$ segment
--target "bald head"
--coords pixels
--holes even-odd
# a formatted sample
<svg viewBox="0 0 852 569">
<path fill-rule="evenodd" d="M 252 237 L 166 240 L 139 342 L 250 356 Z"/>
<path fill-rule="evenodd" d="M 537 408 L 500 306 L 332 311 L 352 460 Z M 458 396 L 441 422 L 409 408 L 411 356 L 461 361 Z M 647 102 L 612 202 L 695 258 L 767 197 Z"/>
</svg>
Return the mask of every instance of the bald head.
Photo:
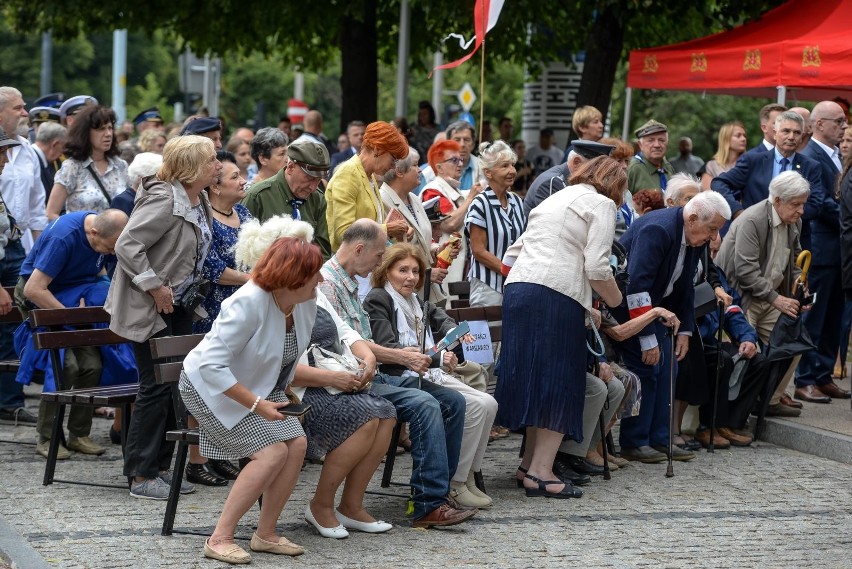
<svg viewBox="0 0 852 569">
<path fill-rule="evenodd" d="M 845 130 L 848 126 L 845 112 L 841 106 L 835 102 L 831 101 L 822 101 L 815 106 L 811 114 L 810 121 L 813 131 L 813 138 L 826 145 L 832 147 L 837 146 L 843 138 Z"/>
<path fill-rule="evenodd" d="M 98 214 L 88 216 L 85 222 L 86 234 L 87 239 L 92 249 L 102 254 L 113 254 L 116 242 L 128 221 L 128 215 L 119 209 L 108 209 Z"/>
<path fill-rule="evenodd" d="M 320 112 L 316 110 L 309 110 L 306 114 L 303 120 L 303 126 L 305 131 L 314 134 L 321 134 L 323 127 L 323 118 Z"/>
<path fill-rule="evenodd" d="M 358 275 L 366 278 L 380 263 L 384 254 L 387 239 L 387 235 L 381 225 L 370 219 L 358 219 L 343 233 L 341 245 L 336 253 L 338 261 L 346 272 L 351 276 Z"/>
<path fill-rule="evenodd" d="M 243 140 L 247 142 L 251 143 L 254 137 L 254 132 L 248 128 L 243 127 L 236 130 L 232 136 Z"/>
</svg>

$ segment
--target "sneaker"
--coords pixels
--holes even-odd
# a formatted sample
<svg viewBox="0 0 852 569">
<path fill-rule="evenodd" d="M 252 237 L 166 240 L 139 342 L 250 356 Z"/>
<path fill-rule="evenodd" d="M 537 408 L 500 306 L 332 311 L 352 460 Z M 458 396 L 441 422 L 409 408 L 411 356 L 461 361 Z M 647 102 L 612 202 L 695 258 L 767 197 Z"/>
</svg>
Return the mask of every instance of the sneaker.
<svg viewBox="0 0 852 569">
<path fill-rule="evenodd" d="M 48 457 L 49 448 L 50 444 L 50 440 L 45 440 L 37 443 L 36 448 L 36 453 L 44 458 Z M 60 444 L 57 454 L 57 460 L 65 460 L 70 458 L 71 454 L 68 449 L 64 446 Z"/>
<path fill-rule="evenodd" d="M 93 442 L 88 436 L 82 437 L 76 437 L 70 436 L 68 443 L 68 449 L 88 455 L 101 455 L 105 452 L 105 448 Z"/>
<path fill-rule="evenodd" d="M 15 426 L 22 425 L 31 426 L 35 426 L 37 422 L 37 418 L 24 407 L 20 407 L 12 409 L 6 408 L 0 409 L 0 422 L 13 424 Z"/>
<path fill-rule="evenodd" d="M 164 501 L 168 499 L 170 487 L 166 484 L 162 478 L 158 477 L 153 479 L 147 479 L 140 482 L 135 482 L 131 484 L 130 493 L 132 497 L 143 499 L 159 500 Z"/>
<path fill-rule="evenodd" d="M 195 491 L 194 485 L 184 480 L 181 480 L 181 484 L 179 492 L 184 495 L 192 493 Z M 172 481 L 172 475 L 171 471 L 164 471 L 159 474 L 159 477 L 170 489 Z"/>
</svg>

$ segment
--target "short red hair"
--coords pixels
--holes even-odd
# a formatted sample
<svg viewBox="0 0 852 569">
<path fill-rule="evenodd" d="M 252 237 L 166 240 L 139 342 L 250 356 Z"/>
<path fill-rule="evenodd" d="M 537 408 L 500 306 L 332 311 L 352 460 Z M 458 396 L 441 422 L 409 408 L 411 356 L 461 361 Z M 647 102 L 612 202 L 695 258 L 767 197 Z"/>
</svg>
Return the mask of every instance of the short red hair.
<svg viewBox="0 0 852 569">
<path fill-rule="evenodd" d="M 263 255 L 252 270 L 252 279 L 259 287 L 268 292 L 280 288 L 297 289 L 305 285 L 311 277 L 319 271 L 323 263 L 323 258 L 319 247 L 300 238 L 292 237 L 283 237 L 276 240 Z"/>
<path fill-rule="evenodd" d="M 369 124 L 366 128 L 362 142 L 362 146 L 376 151 L 389 153 L 395 159 L 400 160 L 408 157 L 409 147 L 407 141 L 393 124 L 381 121 L 377 121 Z"/>
<path fill-rule="evenodd" d="M 443 140 L 435 143 L 429 148 L 427 156 L 428 162 L 433 171 L 437 173 L 437 164 L 443 160 L 445 152 L 449 151 L 454 152 L 459 152 L 461 148 L 458 142 L 451 140 Z"/>
</svg>

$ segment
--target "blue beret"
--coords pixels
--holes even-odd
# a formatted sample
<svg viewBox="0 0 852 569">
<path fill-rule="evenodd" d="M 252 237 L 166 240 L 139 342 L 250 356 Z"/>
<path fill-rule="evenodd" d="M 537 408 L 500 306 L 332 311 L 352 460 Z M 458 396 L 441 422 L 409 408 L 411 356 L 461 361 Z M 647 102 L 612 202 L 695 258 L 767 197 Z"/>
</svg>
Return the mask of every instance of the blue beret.
<svg viewBox="0 0 852 569">
<path fill-rule="evenodd" d="M 133 119 L 133 124 L 138 125 L 146 121 L 155 121 L 164 122 L 157 107 L 152 107 L 142 111 Z"/>
<path fill-rule="evenodd" d="M 30 120 L 33 124 L 43 123 L 49 121 L 60 122 L 61 118 L 60 113 L 58 109 L 46 106 L 37 106 L 31 108 L 28 113 Z"/>
<path fill-rule="evenodd" d="M 59 108 L 60 115 L 63 119 L 70 115 L 73 115 L 80 111 L 84 106 L 91 105 L 96 105 L 100 103 L 94 97 L 86 95 L 80 95 L 78 96 L 72 97 L 63 102 Z"/>
<path fill-rule="evenodd" d="M 198 117 L 185 124 L 181 130 L 180 135 L 196 134 L 195 135 L 221 130 L 221 123 L 219 119 L 215 117 Z"/>
</svg>

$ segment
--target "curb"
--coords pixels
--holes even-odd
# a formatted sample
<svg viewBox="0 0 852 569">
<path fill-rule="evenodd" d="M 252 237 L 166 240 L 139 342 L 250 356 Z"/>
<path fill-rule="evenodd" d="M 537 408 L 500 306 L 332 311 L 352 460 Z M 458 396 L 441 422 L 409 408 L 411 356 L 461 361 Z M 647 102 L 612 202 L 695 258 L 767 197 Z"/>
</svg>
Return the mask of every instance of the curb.
<svg viewBox="0 0 852 569">
<path fill-rule="evenodd" d="M 845 435 L 792 422 L 784 419 L 767 417 L 759 440 L 805 453 L 847 464 L 852 464 L 852 437 Z"/>
<path fill-rule="evenodd" d="M 4 518 L 0 517 L 0 565 L 5 561 L 14 569 L 50 569 L 52 568 L 36 550 L 29 545 L 26 541 Z"/>
</svg>

